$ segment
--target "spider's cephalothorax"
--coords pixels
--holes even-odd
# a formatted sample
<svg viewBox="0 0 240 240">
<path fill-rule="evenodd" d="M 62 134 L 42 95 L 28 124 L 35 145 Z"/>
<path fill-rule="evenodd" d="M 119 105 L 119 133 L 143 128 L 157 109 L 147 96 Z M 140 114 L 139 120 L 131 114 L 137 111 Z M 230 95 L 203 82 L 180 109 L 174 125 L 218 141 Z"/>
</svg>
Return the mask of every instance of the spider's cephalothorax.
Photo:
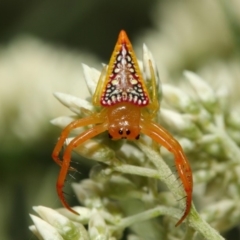
<svg viewBox="0 0 240 240">
<path fill-rule="evenodd" d="M 123 139 L 134 140 L 139 138 L 140 130 L 140 124 L 141 110 L 140 108 L 136 108 L 132 103 L 119 103 L 115 106 L 111 107 L 109 107 L 107 116 L 108 118 L 108 127 L 109 137 L 114 140 Z"/>
<path fill-rule="evenodd" d="M 148 136 L 174 154 L 176 168 L 185 191 L 186 195 L 186 207 L 183 215 L 177 223 L 176 227 L 186 218 L 191 208 L 193 180 L 192 179 L 192 172 L 188 161 L 181 146 L 168 131 L 161 126 L 154 122 L 159 106 L 157 95 L 155 73 L 150 58 L 148 68 L 150 69 L 151 77 L 151 97 L 146 87 L 130 42 L 124 30 L 121 30 L 120 34 L 108 66 L 104 68 L 99 79 L 97 87 L 92 99 L 93 105 L 101 107 L 100 112 L 94 113 L 84 118 L 75 120 L 71 123 L 63 130 L 59 139 L 53 151 L 52 156 L 55 162 L 61 166 L 61 168 L 57 182 L 57 191 L 62 204 L 73 213 L 78 214 L 67 203 L 64 197 L 63 190 L 64 183 L 68 170 L 75 170 L 70 167 L 71 154 L 72 150 L 85 141 L 107 130 L 110 138 L 114 140 L 123 139 L 134 140 L 138 139 L 141 133 Z M 94 126 L 74 138 L 67 146 L 63 154 L 63 159 L 59 160 L 59 154 L 63 146 L 66 139 L 71 131 L 76 128 L 82 127 L 89 125 Z"/>
</svg>

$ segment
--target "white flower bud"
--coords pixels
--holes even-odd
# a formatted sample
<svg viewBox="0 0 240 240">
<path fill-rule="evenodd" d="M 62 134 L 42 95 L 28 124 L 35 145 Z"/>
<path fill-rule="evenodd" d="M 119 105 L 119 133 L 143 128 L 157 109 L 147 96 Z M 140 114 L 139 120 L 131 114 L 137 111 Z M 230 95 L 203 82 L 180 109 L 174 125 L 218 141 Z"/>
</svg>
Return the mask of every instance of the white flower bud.
<svg viewBox="0 0 240 240">
<path fill-rule="evenodd" d="M 217 105 L 217 99 L 215 94 L 212 88 L 208 85 L 206 81 L 205 81 L 196 74 L 192 72 L 188 71 L 184 71 L 184 74 L 187 79 L 188 80 L 195 91 L 197 93 L 198 97 L 202 103 L 206 108 L 208 110 L 211 112 L 212 112 L 216 109 Z"/>
<path fill-rule="evenodd" d="M 216 134 L 207 134 L 203 135 L 200 139 L 199 138 L 197 144 L 206 145 L 219 142 L 219 136 Z"/>
<path fill-rule="evenodd" d="M 42 239 L 46 240 L 50 240 L 54 239 L 59 240 L 63 240 L 62 236 L 61 236 L 55 228 L 45 221 L 38 217 L 31 214 L 30 215 L 30 216 L 38 232 Z"/>
<path fill-rule="evenodd" d="M 96 89 L 98 81 L 100 76 L 100 72 L 94 68 L 90 68 L 90 67 L 84 64 L 82 64 L 84 76 L 88 89 L 91 95 L 93 95 Z"/>
<path fill-rule="evenodd" d="M 60 116 L 62 117 L 58 117 L 51 120 L 50 123 L 63 129 L 64 128 L 69 124 L 75 120 L 76 120 L 76 117 L 78 116 Z"/>
<path fill-rule="evenodd" d="M 239 130 L 229 128 L 228 130 L 227 128 L 227 131 L 231 138 L 239 145 L 240 145 L 240 137 Z"/>
<path fill-rule="evenodd" d="M 90 239 L 93 240 L 109 240 L 110 235 L 109 234 L 109 230 L 104 220 L 100 214 L 96 211 L 95 212 L 91 217 L 91 218 L 89 222 L 89 231 Z"/>
<path fill-rule="evenodd" d="M 75 227 L 78 228 L 80 233 L 81 233 L 79 239 L 80 240 L 90 240 L 88 232 L 82 224 L 75 222 L 74 223 Z M 73 240 L 71 238 L 67 238 L 69 239 Z"/>
<path fill-rule="evenodd" d="M 159 78 L 157 71 L 157 69 L 156 64 L 151 52 L 150 52 L 145 44 L 143 44 L 143 66 L 144 78 L 147 80 L 151 80 L 151 72 L 149 64 L 149 60 L 151 61 L 155 76 L 156 76 L 156 84 L 159 84 L 160 79 Z"/>
<path fill-rule="evenodd" d="M 57 92 L 55 92 L 54 95 L 61 103 L 67 107 L 72 111 L 75 113 L 80 114 L 80 110 L 81 108 L 85 108 L 91 111 L 92 109 L 93 111 L 93 105 L 88 101 L 71 95 L 63 93 Z"/>
<path fill-rule="evenodd" d="M 236 129 L 240 130 L 240 111 L 236 109 L 235 109 L 233 110 L 232 110 L 227 118 L 227 124 L 232 127 Z"/>
<path fill-rule="evenodd" d="M 162 87 L 159 75 L 156 64 L 151 52 L 150 52 L 145 44 L 143 44 L 143 76 L 149 91 L 150 91 L 151 94 L 151 80 L 152 82 L 151 70 L 149 62 L 150 59 L 153 68 L 156 84 L 157 91 L 158 97 L 160 100 L 162 96 Z"/>
<path fill-rule="evenodd" d="M 104 183 L 110 179 L 108 178 L 110 178 L 113 171 L 113 170 L 108 167 L 108 166 L 101 164 L 96 164 L 98 165 L 94 165 L 91 169 L 90 174 L 90 178 L 95 181 L 99 183 Z"/>
<path fill-rule="evenodd" d="M 115 155 L 115 151 L 110 148 L 104 144 L 97 142 L 96 140 L 90 139 L 76 147 L 75 149 L 74 147 L 74 151 L 80 155 L 85 157 L 86 158 L 102 162 L 110 164 L 112 161 L 114 161 Z M 74 138 L 68 138 L 67 141 L 67 145 L 72 139 Z"/>
<path fill-rule="evenodd" d="M 42 239 L 42 237 L 40 233 L 38 231 L 35 225 L 31 225 L 30 227 L 29 225 L 29 229 L 37 238 L 38 239 Z"/>
<path fill-rule="evenodd" d="M 191 97 L 181 90 L 171 85 L 165 84 L 163 86 L 163 94 L 164 98 L 169 105 L 174 107 L 175 108 L 185 112 L 191 113 L 195 113 L 199 112 L 199 107 L 193 99 L 191 99 Z"/>
<path fill-rule="evenodd" d="M 204 135 L 198 139 L 197 144 L 203 148 L 205 152 L 211 155 L 212 156 L 217 156 L 222 157 L 224 153 L 223 154 L 223 150 L 221 144 L 219 144 L 219 136 L 216 134 L 206 134 Z"/>
<path fill-rule="evenodd" d="M 231 200 L 227 199 L 218 202 L 214 202 L 214 203 L 203 210 L 201 215 L 208 221 L 209 219 L 213 220 L 211 221 L 219 219 L 218 220 L 219 223 L 221 218 L 222 220 L 223 218 L 223 223 L 227 224 L 227 222 L 229 222 L 231 218 L 231 216 L 234 212 L 234 209 L 236 209 L 236 204 L 234 200 Z M 228 219 L 229 217 L 229 221 Z"/>
<path fill-rule="evenodd" d="M 201 133 L 198 127 L 191 121 L 190 121 L 188 117 L 185 117 L 185 116 L 173 111 L 165 109 L 161 109 L 161 110 L 160 114 L 164 121 L 169 127 L 174 129 L 190 138 L 197 138 L 201 136 Z"/>
<path fill-rule="evenodd" d="M 216 94 L 217 100 L 219 103 L 219 105 L 221 109 L 224 113 L 229 111 L 229 96 L 230 94 L 229 89 L 227 89 L 226 85 L 222 85 L 217 89 Z"/>
<path fill-rule="evenodd" d="M 180 138 L 182 139 L 178 139 L 178 141 L 184 150 L 185 154 L 186 153 L 193 151 L 194 151 L 194 150 L 196 147 L 195 143 L 192 141 L 186 138 Z"/>
<path fill-rule="evenodd" d="M 136 187 L 130 180 L 123 176 L 114 175 L 105 183 L 104 188 L 104 190 L 105 194 L 116 199 L 125 199 L 129 197 L 133 197 L 133 196 L 137 198 L 137 197 L 141 198 L 140 194 L 137 190 Z"/>
<path fill-rule="evenodd" d="M 63 238 L 64 239 L 76 239 L 76 240 L 80 239 L 80 235 L 81 235 L 78 228 L 74 225 L 74 223 L 67 218 L 56 211 L 50 208 L 45 207 L 41 206 L 36 206 L 38 207 L 33 207 L 34 211 L 36 211 L 42 218 L 43 219 L 54 227 Z"/>
<path fill-rule="evenodd" d="M 198 123 L 197 124 L 201 126 L 203 129 L 207 129 L 209 125 L 211 125 L 213 121 L 212 116 L 205 108 L 201 108 L 199 113 L 196 115 L 192 115 L 192 118 L 195 120 L 193 121 Z"/>
<path fill-rule="evenodd" d="M 57 211 L 61 214 L 65 216 L 73 221 L 75 221 L 79 222 L 83 224 L 87 224 L 89 220 L 92 213 L 93 212 L 89 209 L 85 207 L 76 206 L 72 208 L 81 215 L 72 214 L 68 209 L 64 208 L 57 209 Z"/>
<path fill-rule="evenodd" d="M 87 180 L 84 180 L 79 183 L 73 183 L 72 186 L 75 193 L 78 199 L 81 203 L 87 207 L 92 208 L 101 208 L 102 206 L 101 198 L 100 198 L 102 191 L 102 190 L 99 185 L 95 182 L 89 179 L 85 179 Z"/>
<path fill-rule="evenodd" d="M 223 151 L 223 147 L 218 143 L 209 143 L 209 144 L 205 146 L 204 150 L 209 154 L 212 156 L 218 157 L 222 157 L 224 155 Z"/>
<path fill-rule="evenodd" d="M 195 171 L 194 174 L 194 181 L 196 184 L 199 183 L 206 183 L 208 182 L 216 176 L 217 172 L 215 171 L 197 170 L 199 171 Z"/>
<path fill-rule="evenodd" d="M 129 160 L 129 163 L 134 161 L 138 161 L 138 162 L 143 164 L 144 163 L 146 159 L 144 154 L 141 150 L 130 144 L 126 142 L 123 146 L 122 144 L 121 151 L 122 155 L 123 154 L 125 158 Z"/>
</svg>

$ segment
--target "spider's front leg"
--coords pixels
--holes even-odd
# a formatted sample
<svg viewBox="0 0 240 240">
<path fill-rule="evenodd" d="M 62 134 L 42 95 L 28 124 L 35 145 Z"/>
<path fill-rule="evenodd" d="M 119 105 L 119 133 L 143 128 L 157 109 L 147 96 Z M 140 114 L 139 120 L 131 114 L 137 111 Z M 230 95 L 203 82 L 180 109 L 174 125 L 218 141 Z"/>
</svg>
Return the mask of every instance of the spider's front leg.
<svg viewBox="0 0 240 240">
<path fill-rule="evenodd" d="M 82 119 L 78 119 L 72 122 L 63 129 L 56 145 L 52 153 L 52 157 L 55 162 L 59 165 L 62 166 L 62 162 L 59 158 L 59 154 L 63 146 L 66 139 L 70 133 L 73 129 L 93 124 L 101 123 L 102 121 L 100 118 L 94 115 L 95 116 L 90 116 Z M 74 170 L 73 168 L 72 170 Z"/>
<path fill-rule="evenodd" d="M 175 140 L 173 136 L 172 136 L 162 127 L 153 122 L 148 121 L 142 118 L 140 123 L 141 131 L 144 135 L 145 134 L 163 146 L 169 151 L 173 153 L 175 158 L 175 164 L 186 194 L 186 208 L 183 215 L 177 223 L 176 226 L 180 225 L 187 216 L 191 209 L 192 193 L 193 184 L 192 173 L 190 165 L 185 155 L 181 146 L 178 142 L 179 141 Z"/>
<path fill-rule="evenodd" d="M 70 167 L 71 153 L 73 149 L 87 140 L 92 138 L 97 135 L 107 130 L 107 124 L 104 116 L 95 114 L 94 115 L 81 119 L 79 119 L 71 123 L 63 130 L 59 139 L 53 151 L 52 156 L 55 162 L 61 166 L 61 169 L 58 178 L 56 186 L 58 195 L 62 203 L 67 209 L 76 214 L 78 214 L 69 206 L 64 197 L 63 188 L 66 177 L 69 170 L 76 170 Z M 63 146 L 65 141 L 69 134 L 73 129 L 81 127 L 92 124 L 97 124 L 102 123 L 91 128 L 82 133 L 76 137 L 69 143 L 64 152 L 62 162 L 59 158 L 59 154 Z"/>
</svg>

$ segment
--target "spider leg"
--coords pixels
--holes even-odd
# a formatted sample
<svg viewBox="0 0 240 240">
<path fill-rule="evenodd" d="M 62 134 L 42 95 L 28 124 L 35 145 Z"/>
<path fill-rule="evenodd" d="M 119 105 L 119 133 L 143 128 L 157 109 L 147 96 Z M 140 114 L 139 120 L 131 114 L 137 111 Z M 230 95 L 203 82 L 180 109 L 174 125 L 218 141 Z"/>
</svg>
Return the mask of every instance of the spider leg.
<svg viewBox="0 0 240 240">
<path fill-rule="evenodd" d="M 107 69 L 107 66 L 105 66 L 102 71 L 99 79 L 98 82 L 95 92 L 92 99 L 92 102 L 94 106 L 100 106 L 100 101 L 102 90 L 104 86 L 105 80 L 104 82 L 105 78 Z"/>
<path fill-rule="evenodd" d="M 62 166 L 59 174 L 56 187 L 57 187 L 57 192 L 60 199 L 64 207 L 65 207 L 72 212 L 79 215 L 79 214 L 70 207 L 66 201 L 64 197 L 63 188 L 64 184 L 69 168 L 71 158 L 71 154 L 72 150 L 85 141 L 92 138 L 97 135 L 107 130 L 108 125 L 106 124 L 108 123 L 102 123 L 104 124 L 97 125 L 90 129 L 82 133 L 76 137 L 70 142 L 66 148 L 64 153 L 63 156 Z"/>
<path fill-rule="evenodd" d="M 59 158 L 59 154 L 63 146 L 65 141 L 69 134 L 73 129 L 92 124 L 95 124 L 103 122 L 103 120 L 95 114 L 95 115 L 90 116 L 82 119 L 78 119 L 70 123 L 62 132 L 54 149 L 52 155 L 53 160 L 59 165 L 62 166 L 62 162 Z M 71 168 L 70 168 L 69 170 L 75 170 Z"/>
<path fill-rule="evenodd" d="M 181 146 L 178 142 L 178 141 L 174 139 L 175 138 L 169 134 L 164 128 L 160 126 L 155 123 L 148 121 L 142 118 L 140 122 L 141 131 L 144 135 L 145 134 L 163 146 L 169 151 L 173 153 L 175 158 L 175 164 L 186 194 L 186 208 L 183 215 L 182 216 L 175 226 L 176 226 L 180 225 L 187 216 L 191 209 L 192 193 L 193 184 L 192 173 L 190 165 L 185 155 Z"/>
</svg>

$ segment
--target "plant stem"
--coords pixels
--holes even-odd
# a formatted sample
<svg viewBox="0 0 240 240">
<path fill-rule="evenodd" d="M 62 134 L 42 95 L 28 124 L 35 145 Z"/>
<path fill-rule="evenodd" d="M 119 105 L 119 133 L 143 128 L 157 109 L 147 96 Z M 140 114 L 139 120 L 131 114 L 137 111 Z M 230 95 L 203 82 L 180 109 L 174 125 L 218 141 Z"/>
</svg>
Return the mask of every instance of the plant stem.
<svg viewBox="0 0 240 240">
<path fill-rule="evenodd" d="M 160 179 L 161 176 L 160 175 L 156 170 L 148 168 L 140 167 L 127 164 L 121 164 L 123 165 L 111 166 L 111 168 L 112 170 L 120 172 L 127 174 L 132 174 L 142 176 L 154 178 Z"/>
</svg>

